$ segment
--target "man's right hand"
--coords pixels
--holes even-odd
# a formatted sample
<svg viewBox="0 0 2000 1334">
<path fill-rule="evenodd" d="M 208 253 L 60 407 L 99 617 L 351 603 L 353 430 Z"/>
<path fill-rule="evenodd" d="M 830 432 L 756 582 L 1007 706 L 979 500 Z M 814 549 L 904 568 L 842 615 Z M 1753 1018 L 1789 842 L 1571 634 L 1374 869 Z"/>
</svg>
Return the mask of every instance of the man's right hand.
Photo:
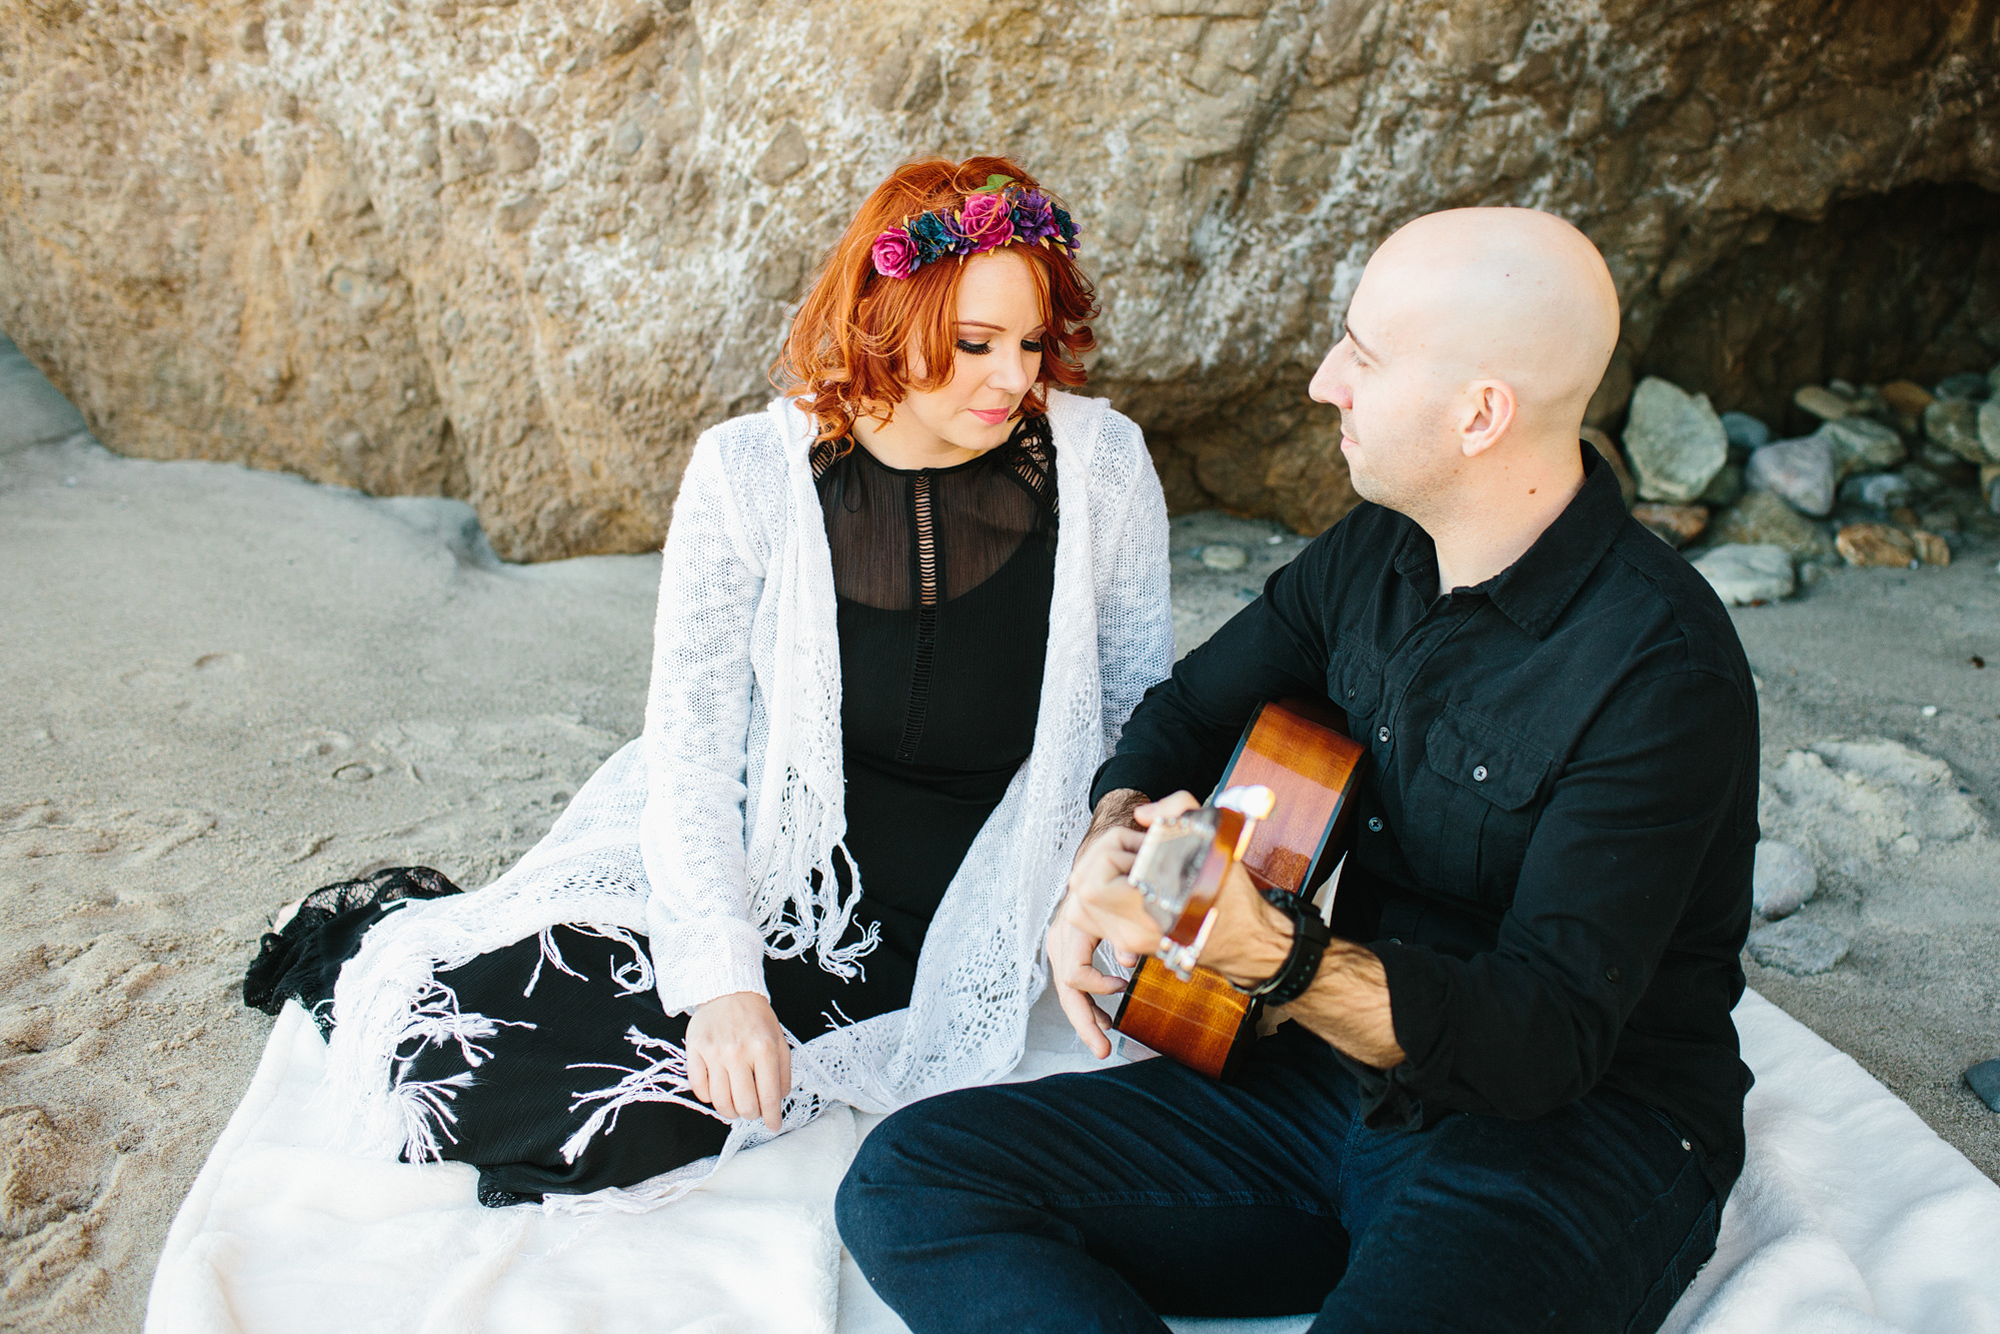
<svg viewBox="0 0 2000 1334">
<path fill-rule="evenodd" d="M 767 998 L 754 992 L 734 992 L 713 999 L 694 1009 L 684 1038 L 691 1090 L 696 1098 L 713 1106 L 721 1117 L 733 1120 L 761 1117 L 774 1134 L 782 1128 L 782 1102 L 789 1091 L 791 1076 L 789 1048 L 782 1028 Z"/>
</svg>

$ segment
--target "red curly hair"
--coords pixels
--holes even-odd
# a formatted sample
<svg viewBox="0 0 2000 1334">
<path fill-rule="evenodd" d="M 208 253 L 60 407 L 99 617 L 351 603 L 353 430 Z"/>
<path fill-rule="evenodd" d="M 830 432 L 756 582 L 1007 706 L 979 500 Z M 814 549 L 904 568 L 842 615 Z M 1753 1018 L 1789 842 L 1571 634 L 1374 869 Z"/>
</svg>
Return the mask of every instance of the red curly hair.
<svg viewBox="0 0 2000 1334">
<path fill-rule="evenodd" d="M 929 263 L 902 280 L 876 272 L 871 251 L 878 234 L 930 210 L 958 208 L 993 175 L 1012 177 L 1025 191 L 1045 189 L 1015 162 L 1000 156 L 975 156 L 958 163 L 934 156 L 898 166 L 866 199 L 818 270 L 770 376 L 785 395 L 804 399 L 817 420 L 819 440 L 843 440 L 869 404 L 882 422 L 908 390 L 931 391 L 949 381 L 955 367 L 957 302 L 962 263 Z M 1087 378 L 1079 356 L 1096 344 L 1087 322 L 1098 314 L 1094 288 L 1071 256 L 1051 246 L 1012 244 L 1006 247 L 1025 258 L 1035 281 L 1045 328 L 1040 374 L 1021 405 L 1024 416 L 1046 411 L 1046 385 L 1077 386 Z M 930 373 L 920 379 L 910 375 L 907 351 L 914 346 Z"/>
</svg>

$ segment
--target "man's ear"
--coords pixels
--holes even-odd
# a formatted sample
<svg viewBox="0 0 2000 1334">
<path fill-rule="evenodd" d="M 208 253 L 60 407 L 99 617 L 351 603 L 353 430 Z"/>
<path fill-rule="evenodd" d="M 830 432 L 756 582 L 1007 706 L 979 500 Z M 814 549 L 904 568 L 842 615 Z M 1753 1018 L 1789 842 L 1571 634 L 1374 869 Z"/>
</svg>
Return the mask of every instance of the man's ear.
<svg viewBox="0 0 2000 1334">
<path fill-rule="evenodd" d="M 1484 453 L 1503 437 L 1515 419 L 1517 402 L 1514 392 L 1504 381 L 1482 380 L 1470 384 L 1460 428 L 1461 450 L 1465 457 L 1472 458 Z"/>
</svg>

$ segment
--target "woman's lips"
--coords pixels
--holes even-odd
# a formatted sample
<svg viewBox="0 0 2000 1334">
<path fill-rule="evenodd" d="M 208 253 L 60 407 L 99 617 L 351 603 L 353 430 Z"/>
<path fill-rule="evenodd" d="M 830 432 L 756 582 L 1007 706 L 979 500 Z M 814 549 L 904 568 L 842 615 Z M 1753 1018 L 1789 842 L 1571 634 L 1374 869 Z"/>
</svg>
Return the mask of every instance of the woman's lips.
<svg viewBox="0 0 2000 1334">
<path fill-rule="evenodd" d="M 999 424 L 1012 415 L 1012 408 L 1003 408 L 985 410 L 973 409 L 969 410 L 972 414 L 983 422 L 989 425 Z"/>
</svg>

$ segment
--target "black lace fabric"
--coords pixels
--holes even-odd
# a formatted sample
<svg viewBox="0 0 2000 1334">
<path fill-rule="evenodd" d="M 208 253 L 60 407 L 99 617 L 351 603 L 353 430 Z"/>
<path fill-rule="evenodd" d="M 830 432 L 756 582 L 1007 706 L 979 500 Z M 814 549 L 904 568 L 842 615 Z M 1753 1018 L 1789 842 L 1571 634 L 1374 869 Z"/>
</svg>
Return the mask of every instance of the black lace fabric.
<svg viewBox="0 0 2000 1334">
<path fill-rule="evenodd" d="M 462 892 L 448 877 L 428 867 L 393 867 L 356 879 L 331 884 L 311 892 L 281 930 L 262 935 L 258 954 L 246 973 L 243 989 L 244 1004 L 276 1016 L 287 999 L 296 999 L 310 1012 L 324 1037 L 334 1026 L 327 1001 L 331 999 L 341 966 L 358 950 L 361 935 L 393 905 L 405 900 L 432 899 Z"/>
<path fill-rule="evenodd" d="M 1030 536 L 1053 541 L 1056 513 L 1054 450 L 1045 416 L 1024 419 L 1006 445 L 955 467 L 908 470 L 886 467 L 858 445 L 817 447 L 814 458 L 838 596 L 869 606 L 887 609 L 915 609 L 957 599 L 998 572 Z"/>
</svg>

